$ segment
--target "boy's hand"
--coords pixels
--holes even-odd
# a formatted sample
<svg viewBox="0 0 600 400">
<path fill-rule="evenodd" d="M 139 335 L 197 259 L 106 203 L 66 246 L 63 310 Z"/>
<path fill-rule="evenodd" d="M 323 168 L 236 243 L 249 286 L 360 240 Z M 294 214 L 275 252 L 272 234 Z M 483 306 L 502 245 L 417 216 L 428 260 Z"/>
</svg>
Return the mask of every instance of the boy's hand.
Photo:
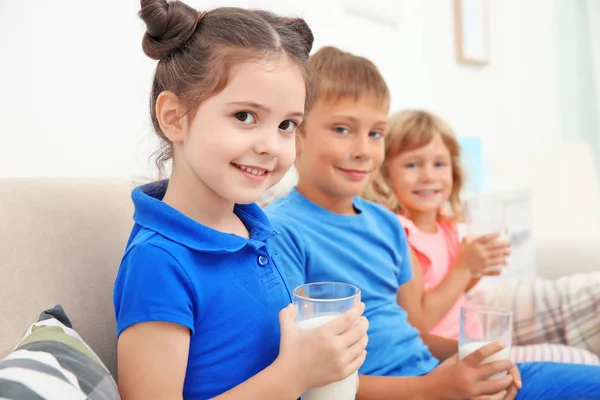
<svg viewBox="0 0 600 400">
<path fill-rule="evenodd" d="M 522 383 L 519 369 L 515 364 L 508 372 L 508 374 L 513 376 L 513 383 L 508 390 L 504 390 L 496 395 L 488 396 L 480 396 L 470 400 L 513 400 L 517 397 L 518 392 L 522 387 Z"/>
<path fill-rule="evenodd" d="M 499 240 L 500 235 L 497 233 L 493 233 L 469 240 L 464 238 L 461 243 L 458 252 L 456 263 L 457 267 L 465 268 L 471 272 L 475 276 L 486 273 L 486 270 L 499 265 L 507 265 L 506 257 L 510 254 L 510 243 L 505 241 Z"/>
<path fill-rule="evenodd" d="M 509 360 L 502 360 L 489 363 L 481 364 L 487 357 L 503 349 L 502 344 L 495 342 L 485 346 L 471 354 L 463 360 L 459 360 L 457 355 L 448 359 L 428 375 L 436 392 L 433 397 L 440 397 L 450 399 L 476 398 L 480 400 L 490 400 L 504 397 L 508 392 L 509 388 L 513 382 L 514 377 L 510 374 L 497 380 L 488 380 L 495 374 L 511 370 L 515 365 Z"/>
<path fill-rule="evenodd" d="M 518 368 L 515 364 L 508 372 L 509 375 L 513 376 L 513 384 L 508 390 L 507 396 L 503 398 L 506 400 L 513 400 L 517 397 L 518 392 L 522 387 L 522 379 Z"/>
<path fill-rule="evenodd" d="M 281 339 L 279 356 L 276 361 L 299 386 L 301 393 L 310 388 L 319 387 L 345 378 L 358 370 L 366 358 L 366 353 L 365 349 L 368 341 L 367 330 L 369 325 L 367 319 L 361 316 L 365 307 L 363 302 L 334 320 L 320 327 L 309 329 L 302 329 L 295 322 L 296 310 L 294 306 L 288 306 L 280 312 Z"/>
</svg>

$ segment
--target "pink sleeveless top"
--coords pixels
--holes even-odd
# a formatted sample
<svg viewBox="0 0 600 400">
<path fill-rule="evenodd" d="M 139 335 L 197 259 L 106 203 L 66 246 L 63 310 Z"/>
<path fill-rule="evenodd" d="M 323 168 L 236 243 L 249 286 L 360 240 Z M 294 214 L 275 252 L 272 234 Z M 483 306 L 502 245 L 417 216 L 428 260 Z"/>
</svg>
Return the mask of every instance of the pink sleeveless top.
<svg viewBox="0 0 600 400">
<path fill-rule="evenodd" d="M 459 238 L 456 224 L 452 221 L 442 220 L 437 222 L 437 232 L 432 234 L 424 232 L 417 228 L 411 220 L 399 215 L 400 221 L 405 229 L 409 244 L 414 249 L 422 270 L 425 291 L 430 291 L 438 285 L 453 266 L 456 258 L 459 246 Z M 468 305 L 467 296 L 463 293 L 449 311 L 429 332 L 433 334 L 453 339 L 458 339 L 460 322 L 460 307 Z"/>
</svg>

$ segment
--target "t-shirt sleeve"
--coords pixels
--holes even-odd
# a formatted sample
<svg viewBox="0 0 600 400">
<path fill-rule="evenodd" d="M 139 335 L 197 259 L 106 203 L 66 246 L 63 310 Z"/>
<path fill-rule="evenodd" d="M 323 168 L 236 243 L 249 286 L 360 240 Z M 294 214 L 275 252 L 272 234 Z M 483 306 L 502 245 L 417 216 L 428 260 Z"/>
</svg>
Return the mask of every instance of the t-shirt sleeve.
<svg viewBox="0 0 600 400">
<path fill-rule="evenodd" d="M 117 323 L 118 336 L 127 328 L 134 324 L 144 322 L 169 322 L 187 327 L 193 334 L 194 328 L 193 288 L 189 277 L 184 269 L 180 264 L 168 251 L 149 243 L 142 243 L 135 246 L 127 252 L 122 262 L 115 282 L 113 299 Z"/>
<path fill-rule="evenodd" d="M 276 215 L 270 215 L 271 222 L 277 234 L 274 238 L 269 239 L 268 244 L 270 251 L 275 257 L 276 263 L 281 272 L 284 277 L 289 290 L 291 291 L 298 286 L 306 283 L 306 268 L 307 262 L 304 242 L 301 237 L 301 233 L 295 228 L 295 224 L 286 218 L 283 218 Z"/>
<path fill-rule="evenodd" d="M 408 245 L 412 247 L 417 251 L 419 246 L 415 238 L 415 233 L 416 228 L 411 220 L 403 216 L 398 215 L 399 221 L 400 221 L 404 231 Z"/>
<path fill-rule="evenodd" d="M 398 242 L 399 244 L 398 249 L 399 253 L 400 269 L 398 277 L 398 285 L 400 286 L 408 282 L 412 279 L 413 274 L 409 246 L 406 234 L 404 229 L 398 220 Z"/>
</svg>

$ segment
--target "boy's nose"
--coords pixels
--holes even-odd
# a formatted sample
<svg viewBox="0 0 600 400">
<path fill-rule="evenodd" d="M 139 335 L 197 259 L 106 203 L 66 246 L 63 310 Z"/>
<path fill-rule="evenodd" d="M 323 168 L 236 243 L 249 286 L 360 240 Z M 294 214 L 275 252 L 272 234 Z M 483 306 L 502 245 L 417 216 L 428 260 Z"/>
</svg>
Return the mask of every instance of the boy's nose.
<svg viewBox="0 0 600 400">
<path fill-rule="evenodd" d="M 369 138 L 356 137 L 354 142 L 353 152 L 352 156 L 356 159 L 360 159 L 362 160 L 371 158 L 370 151 L 370 147 Z"/>
</svg>

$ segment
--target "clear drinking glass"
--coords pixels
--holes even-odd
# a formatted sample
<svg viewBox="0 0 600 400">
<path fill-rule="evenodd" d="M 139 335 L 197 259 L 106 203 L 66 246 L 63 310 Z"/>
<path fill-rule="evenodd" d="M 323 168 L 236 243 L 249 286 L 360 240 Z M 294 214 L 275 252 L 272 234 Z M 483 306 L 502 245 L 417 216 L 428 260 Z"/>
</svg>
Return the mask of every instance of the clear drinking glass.
<svg viewBox="0 0 600 400">
<path fill-rule="evenodd" d="M 499 310 L 482 306 L 472 307 L 461 307 L 460 322 L 459 353 L 459 358 L 463 359 L 475 351 L 486 345 L 495 341 L 499 341 L 504 344 L 504 348 L 498 352 L 486 358 L 482 363 L 487 363 L 499 360 L 510 359 L 512 340 L 513 316 L 512 311 Z M 490 379 L 499 379 L 506 375 L 506 373 L 500 373 L 492 376 Z"/>
<path fill-rule="evenodd" d="M 509 241 L 508 233 L 505 225 L 504 212 L 504 208 L 502 202 L 491 203 L 472 200 L 465 207 L 466 236 L 470 239 L 474 239 L 481 236 L 498 232 L 499 236 L 497 240 L 505 242 Z M 497 271 L 502 270 L 503 265 L 487 267 L 486 272 Z"/>
<path fill-rule="evenodd" d="M 292 293 L 293 302 L 297 307 L 296 323 L 303 329 L 310 329 L 319 327 L 335 319 L 352 308 L 361 301 L 361 292 L 357 287 L 349 284 L 336 282 L 317 282 L 298 286 Z M 354 373 L 343 380 L 322 387 L 310 389 L 301 396 L 302 400 L 355 400 L 358 374 Z"/>
</svg>

